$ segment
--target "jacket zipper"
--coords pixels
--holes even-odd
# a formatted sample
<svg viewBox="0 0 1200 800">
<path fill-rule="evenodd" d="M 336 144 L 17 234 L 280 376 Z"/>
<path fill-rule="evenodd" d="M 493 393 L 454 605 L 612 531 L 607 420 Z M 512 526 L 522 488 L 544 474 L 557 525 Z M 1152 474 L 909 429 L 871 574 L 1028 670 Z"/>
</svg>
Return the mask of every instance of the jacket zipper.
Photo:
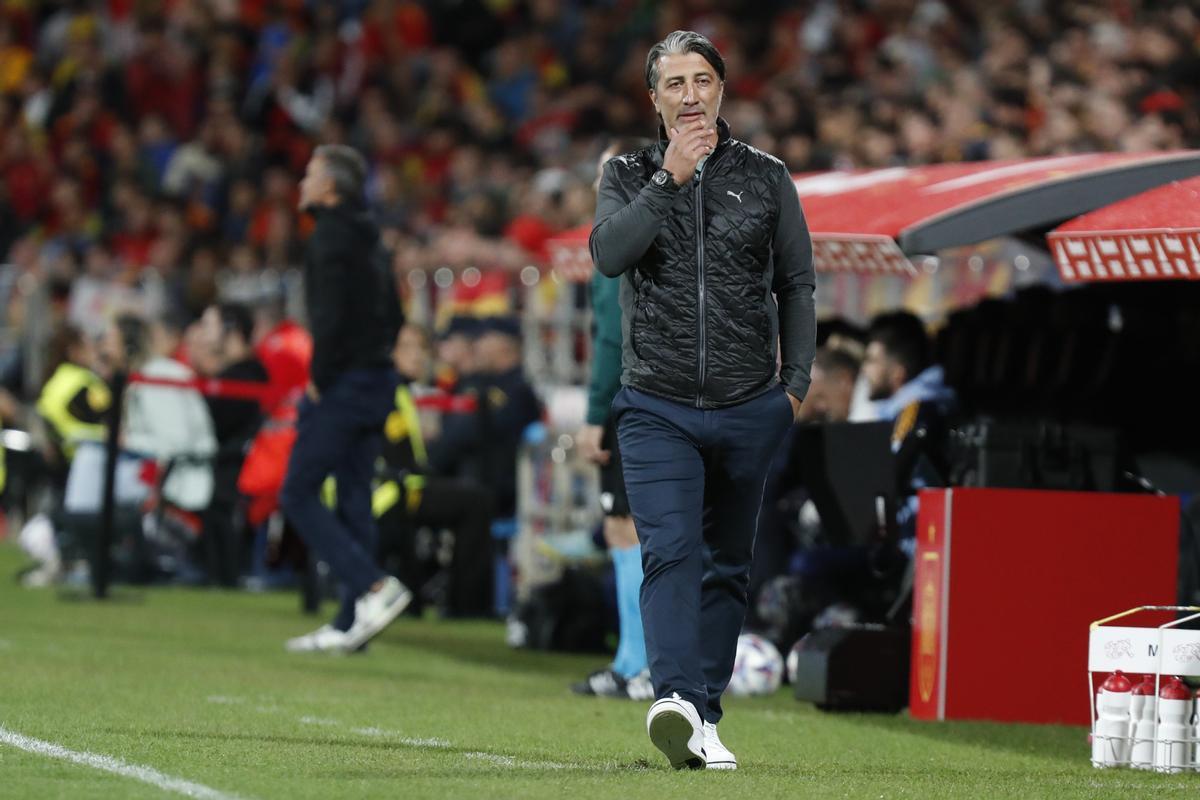
<svg viewBox="0 0 1200 800">
<path fill-rule="evenodd" d="M 697 310 L 698 324 L 698 353 L 697 386 L 694 405 L 698 408 L 703 408 L 703 390 L 706 374 L 706 334 L 705 330 L 706 308 L 706 295 L 704 261 L 703 185 L 704 175 L 711 168 L 718 157 L 724 151 L 723 142 L 719 141 L 715 149 L 707 158 L 703 167 L 695 179 L 696 187 L 694 191 L 695 205 L 698 284 L 698 306 Z"/>
<path fill-rule="evenodd" d="M 703 393 L 706 374 L 706 298 L 703 208 L 703 183 L 705 174 L 709 172 L 717 159 L 723 152 L 722 142 L 718 142 L 717 146 L 705 161 L 704 165 L 696 179 L 695 195 L 698 281 L 698 353 L 699 357 L 698 370 L 698 380 L 695 404 L 697 408 L 703 408 Z"/>
</svg>

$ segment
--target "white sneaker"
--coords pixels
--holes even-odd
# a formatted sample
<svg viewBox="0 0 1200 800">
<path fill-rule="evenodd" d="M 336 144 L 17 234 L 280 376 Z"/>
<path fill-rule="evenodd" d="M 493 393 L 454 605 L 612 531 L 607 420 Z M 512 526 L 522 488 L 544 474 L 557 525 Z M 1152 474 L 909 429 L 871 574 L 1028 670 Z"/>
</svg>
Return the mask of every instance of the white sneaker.
<svg viewBox="0 0 1200 800">
<path fill-rule="evenodd" d="M 707 760 L 706 769 L 737 770 L 737 761 L 735 755 L 725 747 L 719 738 L 716 724 L 705 722 L 703 727 L 704 745 Z"/>
<path fill-rule="evenodd" d="M 59 582 L 63 574 L 61 564 L 46 562 L 23 572 L 20 577 L 21 585 L 26 588 L 43 588 L 51 586 Z"/>
<path fill-rule="evenodd" d="M 614 698 L 626 698 L 627 681 L 620 675 L 608 667 L 591 673 L 584 681 L 572 685 L 572 691 L 578 694 Z"/>
<path fill-rule="evenodd" d="M 284 647 L 288 652 L 297 653 L 324 652 L 337 653 L 350 652 L 346 645 L 346 633 L 327 624 L 316 630 L 304 635 L 287 640 Z"/>
<path fill-rule="evenodd" d="M 670 697 L 658 700 L 650 707 L 647 717 L 647 732 L 653 744 L 665 754 L 674 769 L 704 769 L 706 764 L 703 726 L 695 707 L 674 692 Z"/>
<path fill-rule="evenodd" d="M 637 701 L 646 701 L 653 700 L 654 696 L 653 686 L 651 682 L 648 668 L 629 678 L 626 684 L 626 693 L 629 699 Z"/>
<path fill-rule="evenodd" d="M 375 591 L 369 591 L 357 599 L 355 607 L 355 620 L 350 630 L 346 632 L 347 649 L 355 650 L 386 628 L 411 602 L 412 594 L 398 579 L 390 576 L 384 579 L 383 587 Z"/>
</svg>

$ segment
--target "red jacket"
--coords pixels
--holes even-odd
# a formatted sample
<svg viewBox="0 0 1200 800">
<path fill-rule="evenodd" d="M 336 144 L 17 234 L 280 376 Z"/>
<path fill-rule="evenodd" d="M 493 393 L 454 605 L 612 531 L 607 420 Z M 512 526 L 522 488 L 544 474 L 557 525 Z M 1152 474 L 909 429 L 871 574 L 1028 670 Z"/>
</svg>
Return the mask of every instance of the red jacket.
<svg viewBox="0 0 1200 800">
<path fill-rule="evenodd" d="M 313 347 L 311 336 L 306 329 L 292 321 L 285 320 L 268 333 L 256 347 L 256 354 L 268 373 L 269 384 L 272 388 L 271 401 L 265 410 L 270 416 L 273 408 L 293 394 L 305 392 L 310 377 L 309 373 Z"/>
<path fill-rule="evenodd" d="M 248 515 L 253 525 L 259 525 L 278 508 L 278 494 L 282 487 L 296 434 L 295 425 L 297 408 L 308 383 L 312 349 L 312 338 L 305 329 L 291 321 L 284 321 L 268 334 L 256 348 L 256 354 L 266 369 L 271 390 L 264 409 L 267 418 L 248 451 L 239 479 L 239 490 L 251 499 Z"/>
</svg>

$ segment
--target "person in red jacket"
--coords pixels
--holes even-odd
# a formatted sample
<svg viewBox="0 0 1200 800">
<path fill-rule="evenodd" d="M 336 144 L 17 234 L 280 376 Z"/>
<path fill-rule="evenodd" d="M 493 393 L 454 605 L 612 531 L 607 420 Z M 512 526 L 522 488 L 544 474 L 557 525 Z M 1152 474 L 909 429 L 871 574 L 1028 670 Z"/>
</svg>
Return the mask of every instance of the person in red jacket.
<svg viewBox="0 0 1200 800">
<path fill-rule="evenodd" d="M 267 301 L 258 309 L 255 337 L 255 353 L 266 369 L 272 389 L 270 405 L 276 405 L 288 399 L 289 395 L 303 393 L 309 381 L 313 346 L 311 336 L 307 330 L 286 316 L 283 297 Z M 264 408 L 269 415 L 273 408 Z"/>
<path fill-rule="evenodd" d="M 308 383 L 312 353 L 312 339 L 307 330 L 286 317 L 282 298 L 274 298 L 261 305 L 257 311 L 254 351 L 267 372 L 269 389 L 263 408 L 265 423 L 250 446 L 239 480 L 239 489 L 250 498 L 249 517 L 251 524 L 257 526 L 266 521 L 278 508 L 278 495 L 282 485 L 295 436 L 295 426 L 298 403 Z"/>
</svg>

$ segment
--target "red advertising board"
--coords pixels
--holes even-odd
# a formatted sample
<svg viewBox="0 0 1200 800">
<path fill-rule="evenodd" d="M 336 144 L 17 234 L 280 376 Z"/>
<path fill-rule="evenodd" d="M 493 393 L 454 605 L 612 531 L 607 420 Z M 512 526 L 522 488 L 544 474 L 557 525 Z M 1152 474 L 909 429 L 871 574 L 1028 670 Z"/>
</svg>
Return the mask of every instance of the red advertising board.
<svg viewBox="0 0 1200 800">
<path fill-rule="evenodd" d="M 914 591 L 910 714 L 919 719 L 967 719 L 1048 723 L 1089 724 L 1089 710 L 1079 691 L 1086 679 L 1089 622 L 1136 605 L 1174 603 L 1177 579 L 1179 510 L 1177 498 L 1140 495 L 988 489 L 924 490 L 920 498 Z"/>
</svg>

